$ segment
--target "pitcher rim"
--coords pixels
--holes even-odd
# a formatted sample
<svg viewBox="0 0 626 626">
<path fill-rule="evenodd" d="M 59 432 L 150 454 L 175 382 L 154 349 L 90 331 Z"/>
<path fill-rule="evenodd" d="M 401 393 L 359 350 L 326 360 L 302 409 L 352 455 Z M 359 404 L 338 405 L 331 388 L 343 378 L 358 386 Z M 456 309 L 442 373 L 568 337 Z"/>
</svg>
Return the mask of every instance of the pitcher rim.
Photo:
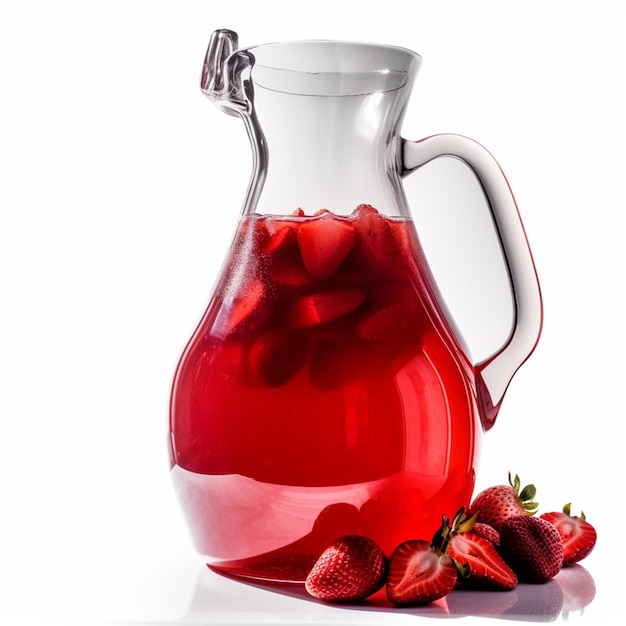
<svg viewBox="0 0 626 626">
<path fill-rule="evenodd" d="M 414 76 L 422 61 L 421 55 L 405 47 L 360 41 L 329 39 L 310 39 L 306 40 L 278 41 L 250 46 L 244 49 L 254 60 L 251 70 L 255 84 L 270 90 L 297 95 L 344 96 L 393 91 L 403 88 Z M 272 74 L 274 79 L 267 80 Z"/>
</svg>

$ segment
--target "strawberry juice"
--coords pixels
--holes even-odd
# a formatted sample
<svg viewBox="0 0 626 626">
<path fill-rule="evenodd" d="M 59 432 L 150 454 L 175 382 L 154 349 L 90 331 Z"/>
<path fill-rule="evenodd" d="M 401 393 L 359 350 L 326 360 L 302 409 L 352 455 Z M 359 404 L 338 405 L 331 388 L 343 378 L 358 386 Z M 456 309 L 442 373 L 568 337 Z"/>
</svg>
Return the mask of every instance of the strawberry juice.
<svg viewBox="0 0 626 626">
<path fill-rule="evenodd" d="M 197 549 L 211 567 L 230 573 L 271 580 L 302 581 L 320 552 L 340 535 L 358 533 L 374 538 L 388 555 L 398 543 L 409 538 L 430 539 L 440 524 L 443 512 L 451 517 L 461 505 L 467 505 L 473 488 L 479 420 L 476 405 L 473 370 L 442 314 L 411 219 L 390 218 L 363 204 L 346 217 L 324 211 L 308 217 L 300 210 L 289 216 L 249 215 L 242 217 L 230 254 L 208 308 L 180 361 L 174 382 L 171 406 L 171 458 L 173 479 Z"/>
</svg>

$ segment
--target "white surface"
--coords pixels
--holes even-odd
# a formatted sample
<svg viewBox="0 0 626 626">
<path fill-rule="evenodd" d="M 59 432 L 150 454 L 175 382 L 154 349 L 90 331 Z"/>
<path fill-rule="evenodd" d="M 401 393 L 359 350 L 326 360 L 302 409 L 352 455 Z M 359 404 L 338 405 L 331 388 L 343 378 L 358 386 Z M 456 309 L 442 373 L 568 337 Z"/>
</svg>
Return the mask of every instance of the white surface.
<svg viewBox="0 0 626 626">
<path fill-rule="evenodd" d="M 575 511 L 582 507 L 599 532 L 599 546 L 583 564 L 597 586 L 593 603 L 566 616 L 586 624 L 611 623 L 623 606 L 619 560 L 624 556 L 616 536 L 623 492 L 623 300 L 623 131 L 624 25 L 615 2 L 314 2 L 50 2 L 0 2 L 0 179 L 2 298 L 2 386 L 0 470 L 0 616 L 2 623 L 77 623 L 398 624 L 414 622 L 412 613 L 329 607 L 292 595 L 236 583 L 207 572 L 193 552 L 169 480 L 166 447 L 168 389 L 178 356 L 204 308 L 234 226 L 249 175 L 249 150 L 241 122 L 220 113 L 198 91 L 201 63 L 212 29 L 226 27 L 239 31 L 242 45 L 288 39 L 331 38 L 385 42 L 410 47 L 425 57 L 406 119 L 404 136 L 416 139 L 437 132 L 459 132 L 482 142 L 497 156 L 517 197 L 541 279 L 546 313 L 543 337 L 536 352 L 513 380 L 496 427 L 486 435 L 478 488 L 506 480 L 508 469 L 537 484 L 542 511 L 572 500 Z M 551 588 L 518 589 L 527 612 L 518 618 L 544 622 L 547 614 L 529 615 Z M 504 596 L 482 595 L 483 614 Z M 441 624 L 442 612 L 433 607 L 420 613 Z M 468 616 L 461 623 L 485 622 Z"/>
</svg>

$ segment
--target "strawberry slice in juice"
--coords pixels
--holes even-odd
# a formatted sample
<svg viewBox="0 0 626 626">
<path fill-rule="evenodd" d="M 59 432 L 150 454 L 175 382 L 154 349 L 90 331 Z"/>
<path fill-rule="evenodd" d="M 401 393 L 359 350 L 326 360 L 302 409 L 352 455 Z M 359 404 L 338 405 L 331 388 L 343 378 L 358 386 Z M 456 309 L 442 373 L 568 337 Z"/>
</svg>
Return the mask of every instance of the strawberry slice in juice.
<svg viewBox="0 0 626 626">
<path fill-rule="evenodd" d="M 288 324 L 293 328 L 309 328 L 337 319 L 354 311 L 362 304 L 365 298 L 365 294 L 362 290 L 355 288 L 344 288 L 342 289 L 329 289 L 302 296 L 294 300 L 286 314 Z"/>
<path fill-rule="evenodd" d="M 297 238 L 298 222 L 285 220 L 267 220 L 265 227 L 269 237 L 262 250 L 268 261 L 268 274 L 272 282 L 280 286 L 293 287 L 303 287 L 314 282 L 304 265 L 301 257 Z"/>
<path fill-rule="evenodd" d="M 351 251 L 355 240 L 355 228 L 346 221 L 326 213 L 317 218 L 303 223 L 298 232 L 298 242 L 304 266 L 312 277 L 323 280 L 328 278 L 336 272 Z"/>
</svg>

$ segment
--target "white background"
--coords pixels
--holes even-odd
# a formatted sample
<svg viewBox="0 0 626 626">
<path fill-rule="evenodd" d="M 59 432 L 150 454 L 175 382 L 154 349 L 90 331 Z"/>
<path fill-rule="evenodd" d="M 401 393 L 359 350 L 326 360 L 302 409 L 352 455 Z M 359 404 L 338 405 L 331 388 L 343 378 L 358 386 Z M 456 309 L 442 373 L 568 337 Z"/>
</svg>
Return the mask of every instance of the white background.
<svg viewBox="0 0 626 626">
<path fill-rule="evenodd" d="M 624 24 L 615 1 L 344 2 L 76 1 L 8 1 L 0 3 L 0 179 L 2 298 L 2 392 L 0 444 L 0 616 L 4 624 L 173 620 L 187 612 L 204 570 L 192 548 L 169 481 L 166 441 L 169 386 L 178 356 L 205 307 L 238 214 L 249 175 L 249 150 L 242 124 L 215 109 L 199 91 L 200 68 L 211 31 L 224 27 L 237 30 L 242 46 L 284 39 L 327 38 L 374 41 L 409 47 L 425 57 L 404 124 L 404 137 L 415 139 L 437 132 L 459 132 L 480 141 L 496 155 L 514 189 L 535 257 L 545 301 L 545 330 L 536 352 L 513 380 L 495 428 L 486 435 L 477 486 L 504 482 L 509 469 L 537 485 L 541 510 L 556 509 L 569 500 L 598 528 L 599 546 L 584 563 L 598 591 L 579 621 L 596 624 L 620 610 L 624 432 L 623 188 Z M 243 586 L 216 581 L 220 606 L 255 623 Z M 331 610 L 318 613 L 325 623 L 344 623 L 353 613 Z M 264 591 L 249 602 L 273 603 L 273 594 Z M 203 623 L 221 623 L 209 607 Z M 276 612 L 269 622 L 280 623 L 281 602 L 276 597 Z M 385 624 L 407 616 L 383 614 Z"/>
</svg>

